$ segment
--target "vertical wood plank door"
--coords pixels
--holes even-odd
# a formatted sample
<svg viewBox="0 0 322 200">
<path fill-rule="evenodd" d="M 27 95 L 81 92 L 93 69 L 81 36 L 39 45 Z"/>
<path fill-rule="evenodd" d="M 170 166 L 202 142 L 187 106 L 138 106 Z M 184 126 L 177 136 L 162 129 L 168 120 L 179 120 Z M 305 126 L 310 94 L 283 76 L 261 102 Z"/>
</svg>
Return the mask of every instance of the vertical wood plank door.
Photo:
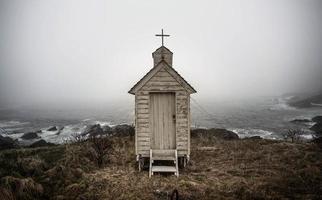
<svg viewBox="0 0 322 200">
<path fill-rule="evenodd" d="M 150 115 L 151 139 L 151 149 L 176 149 L 175 118 L 175 93 L 150 93 Z"/>
</svg>

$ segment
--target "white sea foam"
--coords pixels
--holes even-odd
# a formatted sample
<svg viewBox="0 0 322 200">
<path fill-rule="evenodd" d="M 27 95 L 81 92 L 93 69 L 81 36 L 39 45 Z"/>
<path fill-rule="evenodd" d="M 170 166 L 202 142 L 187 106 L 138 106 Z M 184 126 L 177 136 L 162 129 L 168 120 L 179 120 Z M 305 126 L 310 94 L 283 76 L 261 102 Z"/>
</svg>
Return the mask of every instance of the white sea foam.
<svg viewBox="0 0 322 200">
<path fill-rule="evenodd" d="M 294 97 L 292 96 L 288 97 L 282 98 L 277 98 L 276 101 L 277 101 L 275 105 L 274 103 L 274 105 L 270 107 L 270 110 L 295 110 L 296 108 L 289 106 L 287 102 Z"/>
<path fill-rule="evenodd" d="M 307 134 L 303 135 L 300 135 L 300 137 L 306 140 L 312 140 L 313 139 L 313 135 L 311 134 Z"/>
<path fill-rule="evenodd" d="M 7 128 L 11 127 L 22 126 L 30 123 L 28 122 L 23 122 L 12 120 L 8 121 L 0 121 L 0 128 Z"/>
<path fill-rule="evenodd" d="M 86 127 L 87 126 L 81 123 L 76 123 L 78 124 L 73 124 L 65 126 L 62 130 L 60 129 L 59 129 L 56 131 L 47 131 L 48 128 L 46 128 L 42 129 L 42 133 L 38 134 L 40 135 L 42 139 L 46 140 L 47 142 L 56 143 L 63 143 L 66 141 L 71 139 L 74 134 L 79 134 L 83 132 L 85 129 Z"/>
<path fill-rule="evenodd" d="M 265 139 L 277 139 L 274 135 L 274 133 L 273 132 L 259 129 L 248 129 L 235 128 L 231 129 L 227 129 L 235 133 L 241 138 L 245 138 L 255 136 L 259 136 Z"/>
<path fill-rule="evenodd" d="M 13 134 L 7 135 L 11 138 L 14 139 L 18 139 L 19 142 L 21 140 L 21 136 L 25 133 L 15 133 Z"/>
<path fill-rule="evenodd" d="M 100 124 L 100 126 L 104 126 L 108 125 L 109 126 L 113 126 L 112 122 L 108 121 L 95 121 L 95 124 Z"/>
</svg>

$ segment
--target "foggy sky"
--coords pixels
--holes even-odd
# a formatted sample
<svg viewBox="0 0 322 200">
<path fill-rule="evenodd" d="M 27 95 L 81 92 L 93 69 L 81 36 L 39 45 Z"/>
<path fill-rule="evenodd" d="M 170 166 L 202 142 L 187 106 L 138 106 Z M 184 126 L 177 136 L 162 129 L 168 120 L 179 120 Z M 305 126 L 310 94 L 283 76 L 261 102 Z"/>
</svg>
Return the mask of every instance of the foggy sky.
<svg viewBox="0 0 322 200">
<path fill-rule="evenodd" d="M 196 1 L 180 0 L 126 0 L 87 0 L 0 0 L 0 106 L 29 105 L 46 104 L 50 105 L 130 102 L 134 98 L 126 92 L 153 66 L 151 53 L 161 45 L 160 38 L 153 36 L 163 29 L 172 36 L 165 39 L 165 44 L 174 54 L 173 67 L 199 92 L 193 96 L 197 99 L 231 98 L 278 95 L 289 92 L 322 90 L 322 0 L 272 0 L 228 1 L 200 0 Z"/>
</svg>

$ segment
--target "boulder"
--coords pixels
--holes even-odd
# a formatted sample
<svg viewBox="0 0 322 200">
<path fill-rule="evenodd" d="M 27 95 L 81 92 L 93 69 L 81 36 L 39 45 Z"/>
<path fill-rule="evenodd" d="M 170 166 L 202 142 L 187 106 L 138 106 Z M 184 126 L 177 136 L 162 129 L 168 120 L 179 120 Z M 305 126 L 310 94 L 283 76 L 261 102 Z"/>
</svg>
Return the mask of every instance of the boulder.
<svg viewBox="0 0 322 200">
<path fill-rule="evenodd" d="M 104 134 L 103 130 L 100 125 L 101 124 L 94 124 L 96 125 L 91 125 L 87 126 L 83 132 L 80 134 L 83 136 L 87 136 L 85 135 L 92 136 L 100 135 Z"/>
<path fill-rule="evenodd" d="M 215 137 L 218 139 L 230 140 L 234 140 L 239 139 L 239 136 L 235 133 L 231 131 L 224 129 L 220 129 L 212 128 L 210 129 L 192 129 L 191 132 L 191 136 L 194 137 Z"/>
<path fill-rule="evenodd" d="M 7 137 L 3 137 L 5 136 L 0 135 L 0 150 L 6 149 L 17 148 L 18 146 L 18 145 L 17 141 L 12 139 L 13 138 Z"/>
<path fill-rule="evenodd" d="M 64 126 L 63 126 L 59 128 L 56 134 L 56 135 L 60 135 L 61 132 L 64 128 Z"/>
<path fill-rule="evenodd" d="M 53 126 L 49 128 L 48 127 L 47 131 L 57 131 L 58 130 L 56 126 Z"/>
<path fill-rule="evenodd" d="M 313 117 L 312 120 L 314 122 L 318 123 L 322 123 L 322 116 L 315 116 L 317 117 Z"/>
<path fill-rule="evenodd" d="M 26 140 L 39 138 L 38 134 L 35 132 L 29 132 L 24 134 L 20 137 L 25 140 Z"/>
<path fill-rule="evenodd" d="M 315 138 L 311 141 L 314 143 L 320 148 L 322 149 L 322 136 L 320 137 Z"/>
<path fill-rule="evenodd" d="M 322 104 L 322 94 L 318 94 L 313 96 L 307 97 L 306 97 L 294 100 L 293 99 L 287 103 L 289 104 L 289 105 L 294 107 L 301 108 L 307 108 L 316 106 L 313 104 Z"/>
<path fill-rule="evenodd" d="M 112 128 L 112 133 L 113 135 L 122 137 L 125 136 L 134 136 L 135 134 L 135 130 L 133 126 L 126 124 L 120 124 L 122 125 L 117 125 L 113 127 Z"/>
<path fill-rule="evenodd" d="M 243 139 L 250 140 L 259 140 L 264 139 L 260 136 L 250 136 L 252 137 L 247 137 Z"/>
<path fill-rule="evenodd" d="M 40 139 L 42 140 L 39 140 L 31 144 L 29 147 L 33 148 L 38 147 L 48 146 L 52 146 L 56 144 L 54 144 L 49 142 L 44 141 L 46 140 Z"/>
<path fill-rule="evenodd" d="M 293 119 L 295 120 L 291 120 L 290 122 L 295 123 L 307 123 L 312 121 L 308 119 Z"/>
<path fill-rule="evenodd" d="M 105 124 L 102 128 L 104 133 L 109 135 L 112 134 L 112 128 L 110 126 L 106 125 Z"/>
<path fill-rule="evenodd" d="M 322 123 L 317 123 L 313 125 L 310 129 L 311 130 L 315 132 L 317 134 L 322 135 Z"/>
</svg>

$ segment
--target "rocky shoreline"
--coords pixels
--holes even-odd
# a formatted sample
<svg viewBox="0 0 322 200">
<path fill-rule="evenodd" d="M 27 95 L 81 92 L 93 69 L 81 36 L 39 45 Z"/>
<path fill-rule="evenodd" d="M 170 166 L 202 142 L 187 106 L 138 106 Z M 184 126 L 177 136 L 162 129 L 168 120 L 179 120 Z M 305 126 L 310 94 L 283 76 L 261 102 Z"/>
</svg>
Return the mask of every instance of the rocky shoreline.
<svg viewBox="0 0 322 200">
<path fill-rule="evenodd" d="M 318 107 L 316 106 L 321 107 L 322 105 L 322 94 L 318 94 L 313 96 L 302 98 L 296 96 L 294 97 L 289 99 L 287 103 L 291 106 L 294 107 L 299 108 L 303 108 Z"/>
<path fill-rule="evenodd" d="M 321 175 L 322 157 L 321 148 L 313 143 L 302 142 L 294 143 L 287 141 L 264 139 L 256 137 L 241 139 L 233 132 L 222 129 L 195 129 L 191 131 L 191 159 L 186 168 L 180 170 L 180 178 L 167 175 L 149 178 L 147 170 L 139 172 L 135 156 L 135 147 L 133 133 L 127 132 L 120 133 L 121 127 L 113 129 L 118 131 L 111 137 L 98 138 L 108 147 L 102 159 L 102 165 L 98 165 L 97 158 L 97 143 L 93 140 L 89 140 L 52 146 L 47 146 L 35 148 L 20 148 L 0 151 L 0 199 L 41 199 L 58 200 L 91 199 L 95 200 L 102 199 L 170 199 L 169 195 L 176 188 L 181 199 L 321 199 Z M 103 128 L 99 126 L 92 126 L 87 134 L 95 134 Z"/>
<path fill-rule="evenodd" d="M 295 123 L 301 124 L 310 123 L 314 123 L 309 129 L 314 132 L 314 136 L 317 137 L 321 137 L 322 135 L 322 116 L 316 116 L 311 119 L 295 119 L 290 121 L 290 122 Z"/>
<path fill-rule="evenodd" d="M 85 139 L 94 136 L 99 135 L 114 136 L 121 137 L 130 136 L 134 136 L 135 130 L 133 126 L 126 124 L 122 124 L 114 126 L 110 126 L 106 125 L 102 126 L 99 124 L 95 124 L 93 125 L 89 125 L 80 133 L 71 134 L 67 141 L 69 140 L 73 140 L 77 137 L 81 137 Z M 41 137 L 43 130 L 38 130 L 36 131 L 24 133 L 19 139 L 22 141 L 18 141 L 18 139 L 13 139 L 8 136 L 4 136 L 0 135 L 0 150 L 13 148 L 34 147 L 51 146 L 58 145 L 47 141 Z M 52 126 L 45 131 L 53 132 L 53 134 L 58 135 L 65 128 L 63 127 Z"/>
<path fill-rule="evenodd" d="M 98 135 L 115 136 L 120 137 L 131 136 L 135 136 L 135 130 L 134 126 L 126 124 L 121 124 L 113 126 L 104 125 L 102 126 L 99 124 L 95 124 L 91 125 L 87 125 L 85 129 L 80 133 L 71 134 L 69 140 L 71 140 L 75 137 L 87 138 Z M 19 142 L 16 138 L 15 140 L 7 136 L 0 135 L 0 150 L 5 149 L 27 147 L 36 147 L 57 145 L 46 140 L 42 136 L 43 130 L 38 130 L 36 131 L 24 133 L 20 138 Z M 225 129 L 209 128 L 211 129 L 201 128 L 192 128 L 191 131 L 191 137 L 198 137 L 209 138 L 213 137 L 226 140 L 237 140 L 241 138 L 234 132 Z M 291 123 L 302 124 L 309 124 L 314 123 L 310 128 L 311 131 L 314 132 L 313 139 L 320 138 L 322 135 L 322 116 L 317 116 L 310 119 L 295 119 L 290 121 Z M 65 127 L 51 126 L 44 131 L 50 132 L 54 135 L 59 135 L 64 128 Z M 243 139 L 263 139 L 259 136 L 253 136 Z"/>
</svg>

